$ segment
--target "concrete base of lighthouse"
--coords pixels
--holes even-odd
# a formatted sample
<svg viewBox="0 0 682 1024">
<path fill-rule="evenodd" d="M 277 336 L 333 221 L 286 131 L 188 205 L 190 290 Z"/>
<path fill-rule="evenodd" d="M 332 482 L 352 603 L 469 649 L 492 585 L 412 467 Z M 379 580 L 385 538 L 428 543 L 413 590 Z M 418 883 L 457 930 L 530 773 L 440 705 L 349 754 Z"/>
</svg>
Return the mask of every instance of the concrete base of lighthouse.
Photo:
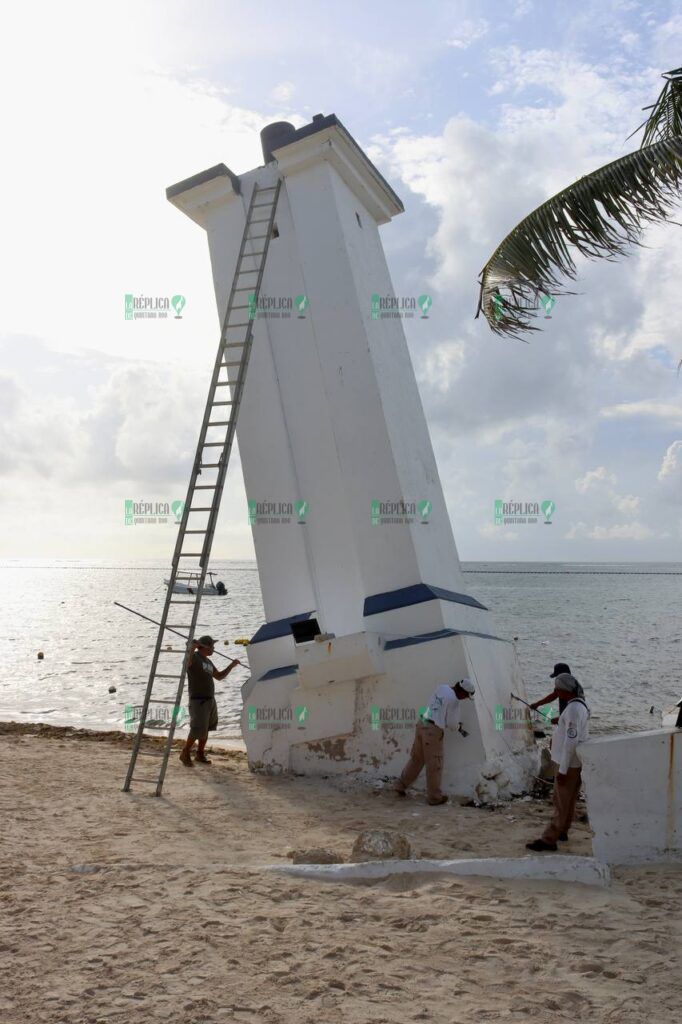
<svg viewBox="0 0 682 1024">
<path fill-rule="evenodd" d="M 287 772 L 308 775 L 346 775 L 363 780 L 386 780 L 399 775 L 409 753 L 418 717 L 437 686 L 467 676 L 476 682 L 476 698 L 463 704 L 462 724 L 466 738 L 454 730 L 446 730 L 443 790 L 451 796 L 491 804 L 526 792 L 537 769 L 537 752 L 530 724 L 502 719 L 499 710 L 510 706 L 510 692 L 525 694 L 513 645 L 480 630 L 482 610 L 439 599 L 426 599 L 415 606 L 384 609 L 365 616 L 365 629 L 354 634 L 295 644 L 288 620 L 268 624 L 258 631 L 248 650 L 253 675 L 243 688 L 242 730 L 252 771 Z M 299 621 L 309 617 L 308 613 L 294 617 Z M 423 774 L 416 787 L 424 787 Z"/>
</svg>

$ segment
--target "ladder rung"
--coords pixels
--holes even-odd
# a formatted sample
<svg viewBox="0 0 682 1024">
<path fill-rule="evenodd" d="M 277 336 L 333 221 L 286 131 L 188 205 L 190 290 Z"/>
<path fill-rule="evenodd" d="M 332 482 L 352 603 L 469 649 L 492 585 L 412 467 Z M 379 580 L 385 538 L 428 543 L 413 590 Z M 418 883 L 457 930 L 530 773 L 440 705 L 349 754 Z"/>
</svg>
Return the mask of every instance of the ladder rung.
<svg viewBox="0 0 682 1024">
<path fill-rule="evenodd" d="M 192 601 L 181 600 L 177 600 L 171 599 L 170 604 L 189 604 L 193 606 L 194 606 L 196 602 Z"/>
<path fill-rule="evenodd" d="M 206 530 L 192 529 L 186 529 L 185 532 L 187 534 L 203 534 L 207 532 Z M 215 464 L 202 464 L 202 468 L 206 466 L 213 465 L 220 465 L 217 463 Z"/>
<path fill-rule="evenodd" d="M 251 304 L 247 303 L 247 304 L 234 305 L 230 308 L 233 310 L 238 309 L 244 309 L 251 308 Z"/>
<path fill-rule="evenodd" d="M 270 219 L 269 217 L 265 218 L 252 218 L 249 223 L 249 225 L 263 223 L 269 223 Z M 265 237 L 267 236 L 262 236 Z"/>
<path fill-rule="evenodd" d="M 221 362 L 221 367 L 241 366 L 242 362 L 241 360 L 236 360 L 238 361 L 233 361 Z M 228 384 L 234 382 L 227 381 Z"/>
<path fill-rule="evenodd" d="M 141 755 L 161 758 L 165 756 L 165 751 L 148 750 L 138 749 L 138 756 Z"/>
<path fill-rule="evenodd" d="M 213 510 L 213 509 L 212 505 L 208 507 L 204 507 L 190 508 L 190 512 L 204 512 L 209 511 L 209 512 Z"/>
<path fill-rule="evenodd" d="M 272 207 L 273 204 L 272 201 L 268 201 L 270 202 L 260 203 L 254 203 L 251 209 L 255 208 L 260 207 L 265 207 L 267 206 Z"/>
<path fill-rule="evenodd" d="M 215 484 L 205 485 L 195 485 L 195 486 L 194 490 L 205 489 L 211 489 L 215 490 L 217 485 L 214 483 Z"/>
<path fill-rule="evenodd" d="M 148 783 L 158 785 L 158 778 L 151 778 L 132 776 L 131 781 L 143 783 Z"/>
<path fill-rule="evenodd" d="M 179 677 L 175 675 L 172 675 L 156 673 L 154 678 L 159 678 L 178 679 Z"/>
<path fill-rule="evenodd" d="M 215 401 L 212 403 L 212 407 L 219 406 L 227 406 L 235 404 L 232 400 L 227 401 Z M 228 381 L 224 382 L 221 382 L 227 385 L 234 382 Z M 224 365 L 226 364 L 221 364 Z"/>
<path fill-rule="evenodd" d="M 176 705 L 176 700 L 153 699 L 153 703 L 155 704 L 160 703 L 165 704 Z"/>
<path fill-rule="evenodd" d="M 226 329 L 232 329 L 247 326 L 253 322 L 254 321 L 249 321 L 245 322 L 241 322 L 236 324 L 230 324 L 226 325 Z"/>
<path fill-rule="evenodd" d="M 253 290 L 253 286 L 242 286 L 244 287 L 240 287 L 233 289 L 233 292 L 251 291 Z"/>
<path fill-rule="evenodd" d="M 202 553 L 185 553 L 181 552 L 179 556 L 180 557 L 198 557 L 198 558 L 202 557 Z"/>
<path fill-rule="evenodd" d="M 222 465 L 221 461 L 216 463 L 201 463 L 199 468 L 216 468 Z M 185 533 L 205 533 L 205 530 L 186 530 Z"/>
<path fill-rule="evenodd" d="M 243 348 L 247 342 L 238 341 L 233 342 L 226 342 L 222 344 L 222 347 L 226 349 L 229 348 Z"/>
<path fill-rule="evenodd" d="M 255 188 L 255 194 L 259 195 L 264 192 L 276 191 L 279 186 L 263 187 L 256 185 Z"/>
<path fill-rule="evenodd" d="M 242 258 L 244 259 L 249 258 L 255 257 L 256 256 L 261 255 L 266 251 L 264 250 L 254 252 L 250 253 L 244 253 Z"/>
<path fill-rule="evenodd" d="M 229 425 L 230 421 L 217 421 L 213 423 L 210 423 L 206 426 L 210 427 L 215 426 Z"/>
<path fill-rule="evenodd" d="M 220 441 L 222 442 L 204 442 L 202 446 L 203 447 L 223 447 L 224 443 L 224 442 Z M 192 509 L 189 510 L 192 511 Z"/>
<path fill-rule="evenodd" d="M 253 240 L 260 240 L 260 239 L 268 237 L 268 235 L 266 234 L 256 234 L 258 235 L 254 235 L 248 236 L 248 240 L 252 241 Z M 235 308 L 237 307 L 232 307 Z"/>
</svg>

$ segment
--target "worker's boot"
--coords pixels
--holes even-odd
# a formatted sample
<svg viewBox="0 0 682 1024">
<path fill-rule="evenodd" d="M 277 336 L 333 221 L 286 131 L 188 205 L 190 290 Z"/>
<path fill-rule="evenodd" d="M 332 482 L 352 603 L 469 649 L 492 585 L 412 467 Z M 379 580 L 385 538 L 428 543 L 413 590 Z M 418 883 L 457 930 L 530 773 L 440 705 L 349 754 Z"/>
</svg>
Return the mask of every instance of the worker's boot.
<svg viewBox="0 0 682 1024">
<path fill-rule="evenodd" d="M 440 797 L 434 798 L 429 798 L 426 802 L 431 806 L 436 806 L 444 804 L 448 801 L 448 795 L 441 795 Z"/>
<path fill-rule="evenodd" d="M 180 753 L 179 758 L 182 763 L 187 767 L 194 767 L 193 761 L 192 761 L 190 753 L 183 747 Z"/>
</svg>

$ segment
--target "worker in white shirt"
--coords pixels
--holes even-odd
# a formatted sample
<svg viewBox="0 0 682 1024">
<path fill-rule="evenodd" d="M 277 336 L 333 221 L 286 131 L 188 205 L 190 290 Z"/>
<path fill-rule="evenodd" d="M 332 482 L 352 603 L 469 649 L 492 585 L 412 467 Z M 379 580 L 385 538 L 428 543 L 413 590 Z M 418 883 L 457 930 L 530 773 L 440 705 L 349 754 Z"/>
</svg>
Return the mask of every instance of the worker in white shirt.
<svg viewBox="0 0 682 1024">
<path fill-rule="evenodd" d="M 573 819 L 581 783 L 581 763 L 576 751 L 577 745 L 588 738 L 590 712 L 582 696 L 580 685 L 574 677 L 567 673 L 562 673 L 555 678 L 556 694 L 567 702 L 561 714 L 552 739 L 551 758 L 555 765 L 555 778 L 553 794 L 554 812 L 551 820 L 541 838 L 526 844 L 527 848 L 534 851 L 557 851 L 557 841 L 566 841 Z"/>
<path fill-rule="evenodd" d="M 432 696 L 420 722 L 416 726 L 415 737 L 408 762 L 394 786 L 395 791 L 401 796 L 405 796 L 407 788 L 415 781 L 424 767 L 426 768 L 426 781 L 427 801 L 428 805 L 442 805 L 449 799 L 441 792 L 441 784 L 443 761 L 443 743 L 445 727 L 457 728 L 461 735 L 466 737 L 467 733 L 462 729 L 460 719 L 460 705 L 461 701 L 471 698 L 476 690 L 469 678 L 464 678 L 455 683 L 440 685 Z"/>
</svg>

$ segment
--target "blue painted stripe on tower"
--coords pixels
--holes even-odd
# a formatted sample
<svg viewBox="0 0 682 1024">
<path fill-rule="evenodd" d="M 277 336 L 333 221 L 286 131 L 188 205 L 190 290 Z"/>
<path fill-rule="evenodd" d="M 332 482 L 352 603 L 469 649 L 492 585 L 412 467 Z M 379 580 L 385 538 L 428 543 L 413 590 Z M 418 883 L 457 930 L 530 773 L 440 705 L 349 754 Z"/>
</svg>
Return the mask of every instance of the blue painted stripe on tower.
<svg viewBox="0 0 682 1024">
<path fill-rule="evenodd" d="M 275 638 L 290 635 L 290 624 L 307 620 L 313 615 L 313 610 L 306 613 L 302 613 L 289 617 L 263 624 L 254 635 L 249 642 L 251 644 L 262 642 Z"/>
<path fill-rule="evenodd" d="M 257 680 L 260 682 L 282 677 L 287 675 L 294 674 L 298 671 L 298 665 L 296 664 L 270 669 Z"/>
<path fill-rule="evenodd" d="M 400 608 L 437 599 L 449 601 L 485 610 L 489 610 L 474 598 L 468 595 L 460 594 L 438 587 L 420 583 L 412 586 L 370 596 L 365 599 L 363 613 L 365 617 Z"/>
<path fill-rule="evenodd" d="M 400 638 L 387 641 L 384 646 L 384 651 L 401 648 L 418 644 L 432 642 L 439 639 L 460 636 L 467 636 L 479 638 L 490 639 L 505 643 L 510 642 L 502 638 L 489 634 L 479 632 L 460 630 L 444 629 L 435 632 Z"/>
</svg>

